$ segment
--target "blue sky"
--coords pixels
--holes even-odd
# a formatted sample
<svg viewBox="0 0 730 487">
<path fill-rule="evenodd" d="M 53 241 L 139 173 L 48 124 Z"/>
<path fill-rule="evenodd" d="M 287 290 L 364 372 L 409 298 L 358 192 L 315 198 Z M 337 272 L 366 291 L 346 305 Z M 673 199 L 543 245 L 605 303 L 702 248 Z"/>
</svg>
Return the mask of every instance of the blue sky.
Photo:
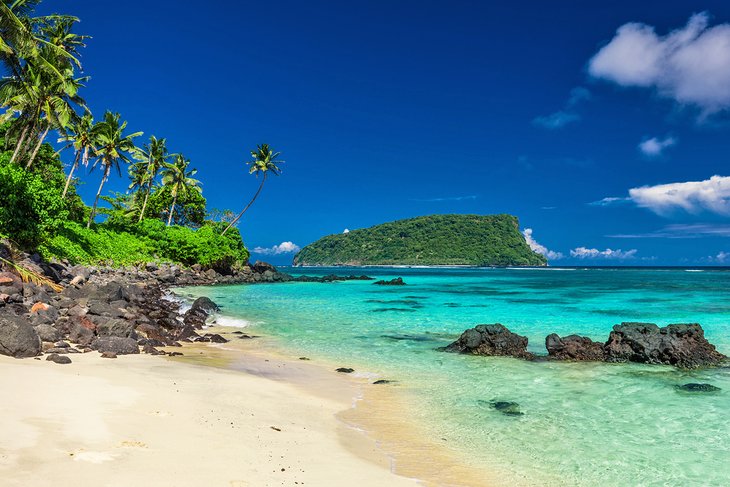
<svg viewBox="0 0 730 487">
<path fill-rule="evenodd" d="M 284 175 L 271 180 L 240 226 L 248 247 L 269 249 L 269 254 L 253 255 L 280 263 L 291 261 L 292 244 L 303 246 L 324 235 L 407 217 L 436 213 L 516 214 L 538 249 L 550 255 L 552 265 L 730 264 L 730 141 L 730 3 L 721 1 L 565 2 L 464 2 L 382 1 L 360 2 L 216 2 L 216 8 L 188 7 L 173 1 L 142 2 L 46 1 L 42 9 L 75 14 L 83 20 L 78 31 L 94 36 L 83 55 L 85 70 L 92 78 L 83 94 L 98 117 L 106 108 L 120 112 L 132 130 L 167 138 L 171 150 L 185 153 L 198 169 L 210 207 L 240 209 L 255 191 L 257 181 L 246 173 L 244 163 L 254 145 L 265 141 L 282 152 Z M 83 196 L 90 202 L 100 175 L 84 176 Z M 117 178 L 108 183 L 109 190 L 124 190 L 127 182 Z"/>
</svg>

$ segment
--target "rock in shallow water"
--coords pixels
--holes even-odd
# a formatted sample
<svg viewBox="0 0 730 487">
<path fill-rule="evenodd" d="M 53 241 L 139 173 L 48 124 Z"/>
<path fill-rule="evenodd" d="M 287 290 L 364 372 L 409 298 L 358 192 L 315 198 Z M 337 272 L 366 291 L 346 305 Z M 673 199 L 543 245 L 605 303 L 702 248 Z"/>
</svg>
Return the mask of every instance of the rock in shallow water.
<svg viewBox="0 0 730 487">
<path fill-rule="evenodd" d="M 441 350 L 449 352 L 488 356 L 509 356 L 531 360 L 535 358 L 533 354 L 526 351 L 528 338 L 513 333 L 500 323 L 478 325 L 474 328 L 465 331 L 457 340 Z"/>
<path fill-rule="evenodd" d="M 373 283 L 374 285 L 393 286 L 401 286 L 406 285 L 406 284 L 401 277 L 400 277 L 389 280 L 380 280 Z"/>
<path fill-rule="evenodd" d="M 355 369 L 346 367 L 341 367 L 336 369 L 336 372 L 343 373 L 353 373 Z"/>
<path fill-rule="evenodd" d="M 520 406 L 517 402 L 501 401 L 495 401 L 491 403 L 492 407 L 503 414 L 510 416 L 520 416 L 525 414 L 520 410 Z"/>
<path fill-rule="evenodd" d="M 603 343 L 595 342 L 588 338 L 575 335 L 570 335 L 565 337 L 561 337 L 554 333 L 546 336 L 546 348 L 550 357 L 557 360 L 594 361 L 602 361 L 604 357 Z"/>
<path fill-rule="evenodd" d="M 716 351 L 715 347 L 705 339 L 702 327 L 698 324 L 672 324 L 662 328 L 650 323 L 623 323 L 614 327 L 604 347 L 607 362 L 637 362 L 641 363 L 673 365 L 682 368 L 693 368 L 718 365 L 728 357 Z"/>
<path fill-rule="evenodd" d="M 716 392 L 721 390 L 721 388 L 705 383 L 689 383 L 675 386 L 678 390 L 689 392 Z"/>
</svg>

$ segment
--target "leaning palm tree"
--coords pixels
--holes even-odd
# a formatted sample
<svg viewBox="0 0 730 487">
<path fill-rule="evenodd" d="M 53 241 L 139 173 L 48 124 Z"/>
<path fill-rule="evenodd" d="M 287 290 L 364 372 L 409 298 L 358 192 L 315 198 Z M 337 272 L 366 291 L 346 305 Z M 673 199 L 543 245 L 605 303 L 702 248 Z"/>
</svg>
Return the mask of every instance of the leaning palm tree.
<svg viewBox="0 0 730 487">
<path fill-rule="evenodd" d="M 258 179 L 259 174 L 263 174 L 261 182 L 256 192 L 251 200 L 237 216 L 229 224 L 220 235 L 224 235 L 230 228 L 236 224 L 258 197 L 263 187 L 269 173 L 279 176 L 282 172 L 278 165 L 285 162 L 278 159 L 280 152 L 274 152 L 268 144 L 259 144 L 257 149 L 251 152 L 252 160 L 245 163 L 249 166 L 249 174 L 255 174 Z"/>
<path fill-rule="evenodd" d="M 84 167 L 88 167 L 89 156 L 89 152 L 94 151 L 95 143 L 94 136 L 95 134 L 93 117 L 91 113 L 87 112 L 70 126 L 70 132 L 59 139 L 59 142 L 68 142 L 75 148 L 75 158 L 67 178 L 62 196 L 63 200 L 66 195 L 75 170 L 81 163 Z"/>
<path fill-rule="evenodd" d="M 197 173 L 197 169 L 187 170 L 190 161 L 181 154 L 176 155 L 174 163 L 166 163 L 162 169 L 163 173 L 162 183 L 164 187 L 169 188 L 173 200 L 170 208 L 167 222 L 167 226 L 171 225 L 178 197 L 187 195 L 192 192 L 201 192 L 201 182 L 193 177 Z"/>
<path fill-rule="evenodd" d="M 139 191 L 144 191 L 144 198 L 138 221 L 141 222 L 144 217 L 148 200 L 155 181 L 160 171 L 167 162 L 168 158 L 173 156 L 168 153 L 166 145 L 166 138 L 158 139 L 151 135 L 149 143 L 145 143 L 142 148 L 137 149 L 134 154 L 134 158 L 138 161 L 130 167 L 130 176 L 132 181 L 129 187 L 130 191 L 136 188 Z"/>
<path fill-rule="evenodd" d="M 112 168 L 116 168 L 118 173 L 121 174 L 119 162 L 130 163 L 129 155 L 136 150 L 133 138 L 140 136 L 143 132 L 137 132 L 127 135 L 123 134 L 128 122 L 120 122 L 120 114 L 107 111 L 102 122 L 98 123 L 93 130 L 93 137 L 97 144 L 94 154 L 97 159 L 92 169 L 98 164 L 103 166 L 103 174 L 86 227 L 89 228 L 95 216 L 99 198 L 105 183 L 108 179 Z"/>
</svg>

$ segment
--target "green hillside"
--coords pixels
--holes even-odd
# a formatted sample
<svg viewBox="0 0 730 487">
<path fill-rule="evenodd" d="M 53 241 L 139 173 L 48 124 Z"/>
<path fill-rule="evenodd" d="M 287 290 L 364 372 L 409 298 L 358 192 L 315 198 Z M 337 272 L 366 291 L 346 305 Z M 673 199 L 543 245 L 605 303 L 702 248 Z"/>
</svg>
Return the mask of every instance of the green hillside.
<svg viewBox="0 0 730 487">
<path fill-rule="evenodd" d="M 519 229 L 518 219 L 510 215 L 454 215 L 434 215 L 396 221 L 346 233 L 327 236 L 303 248 L 294 258 L 294 264 L 307 266 L 322 265 L 444 265 L 497 266 L 546 266 L 546 259 L 530 249 Z"/>
</svg>

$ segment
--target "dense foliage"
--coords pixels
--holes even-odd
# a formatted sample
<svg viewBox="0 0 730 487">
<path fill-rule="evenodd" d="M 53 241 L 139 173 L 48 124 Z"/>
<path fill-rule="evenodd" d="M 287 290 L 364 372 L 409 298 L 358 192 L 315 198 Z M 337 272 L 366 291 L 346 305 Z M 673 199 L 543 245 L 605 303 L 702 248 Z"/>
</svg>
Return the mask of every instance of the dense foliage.
<svg viewBox="0 0 730 487">
<path fill-rule="evenodd" d="M 206 221 L 206 200 L 202 195 L 202 183 L 194 178 L 196 171 L 182 154 L 169 153 L 165 139 L 151 136 L 148 143 L 136 144 L 143 132 L 130 132 L 119 114 L 108 110 L 98 122 L 79 93 L 90 78 L 78 75 L 82 70 L 80 55 L 89 37 L 73 32 L 80 19 L 67 15 L 35 16 L 39 0 L 0 3 L 0 108 L 0 210 L 0 237 L 11 239 L 21 249 L 41 252 L 46 258 L 57 257 L 80 263 L 134 264 L 156 260 L 172 261 L 188 265 L 198 264 L 224 272 L 245 264 L 249 256 L 238 231 L 226 223 Z M 90 209 L 75 192 L 78 179 L 90 168 L 97 168 L 98 189 Z M 103 195 L 105 184 L 113 175 L 129 172 L 129 192 L 110 197 Z M 257 162 L 255 173 L 278 172 L 276 153 L 263 146 L 274 156 Z M 73 149 L 73 160 L 66 175 L 58 153 Z M 49 142 L 53 133 L 63 145 L 57 153 Z M 105 222 L 99 223 L 96 215 L 106 215 Z M 112 207 L 97 207 L 102 200 Z"/>
<path fill-rule="evenodd" d="M 397 221 L 345 233 L 327 236 L 303 248 L 294 258 L 295 265 L 459 265 L 482 266 L 546 266 L 546 259 L 530 249 L 520 231 L 517 218 L 510 215 L 432 215 Z"/>
<path fill-rule="evenodd" d="M 209 224 L 197 229 L 178 226 L 167 227 L 161 220 L 144 220 L 140 223 L 128 221 L 127 225 L 119 226 L 111 222 L 99 225 L 92 229 L 87 229 L 79 223 L 70 222 L 63 225 L 55 235 L 39 248 L 44 255 L 68 259 L 73 262 L 88 264 L 128 265 L 154 261 L 170 261 L 190 265 L 199 264 L 206 268 L 212 268 L 220 272 L 226 272 L 247 262 L 249 255 L 237 231 L 230 232 L 223 237 L 219 224 Z"/>
</svg>

